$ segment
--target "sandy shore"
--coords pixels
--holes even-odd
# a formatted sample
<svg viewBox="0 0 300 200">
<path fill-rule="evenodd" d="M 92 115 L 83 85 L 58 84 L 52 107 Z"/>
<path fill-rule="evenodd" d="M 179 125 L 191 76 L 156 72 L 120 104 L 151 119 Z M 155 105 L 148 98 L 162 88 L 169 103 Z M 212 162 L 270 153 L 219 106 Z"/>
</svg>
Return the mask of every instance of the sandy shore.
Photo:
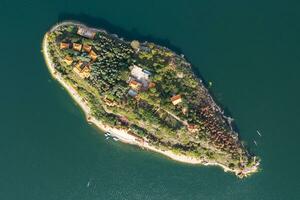
<svg viewBox="0 0 300 200">
<path fill-rule="evenodd" d="M 88 121 L 94 124 L 100 129 L 105 132 L 110 132 L 113 136 L 117 137 L 121 141 L 125 143 L 133 144 L 162 154 L 174 160 L 181 162 L 192 164 L 200 164 L 208 166 L 220 166 L 226 171 L 235 173 L 237 175 L 241 173 L 243 174 L 242 177 L 250 174 L 257 171 L 257 167 L 253 167 L 253 168 L 242 171 L 238 170 L 233 170 L 224 165 L 218 163 L 212 162 L 205 162 L 202 160 L 196 158 L 190 157 L 183 155 L 178 155 L 170 151 L 163 151 L 153 146 L 146 142 L 147 141 L 142 142 L 137 138 L 130 134 L 128 134 L 126 130 L 119 129 L 105 125 L 100 121 L 90 115 L 90 109 L 85 101 L 84 101 L 73 87 L 64 81 L 63 77 L 55 69 L 54 64 L 51 60 L 50 56 L 47 50 L 48 46 L 47 38 L 48 34 L 45 34 L 42 45 L 42 50 L 45 61 L 48 68 L 53 78 L 57 80 L 68 92 L 71 96 L 78 104 L 83 110 Z M 69 24 L 84 26 L 85 25 L 75 22 L 63 22 L 52 27 L 50 32 L 59 26 Z M 98 29 L 93 29 L 99 31 L 105 31 Z"/>
</svg>

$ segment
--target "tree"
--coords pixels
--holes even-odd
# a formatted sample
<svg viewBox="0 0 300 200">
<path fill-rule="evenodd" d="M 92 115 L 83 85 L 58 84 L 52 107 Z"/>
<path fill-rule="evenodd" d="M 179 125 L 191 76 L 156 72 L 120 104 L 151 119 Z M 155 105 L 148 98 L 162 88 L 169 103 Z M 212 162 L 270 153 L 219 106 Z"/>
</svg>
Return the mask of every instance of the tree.
<svg viewBox="0 0 300 200">
<path fill-rule="evenodd" d="M 131 43 L 131 47 L 135 50 L 138 50 L 140 46 L 140 44 L 137 40 L 133 40 Z"/>
</svg>

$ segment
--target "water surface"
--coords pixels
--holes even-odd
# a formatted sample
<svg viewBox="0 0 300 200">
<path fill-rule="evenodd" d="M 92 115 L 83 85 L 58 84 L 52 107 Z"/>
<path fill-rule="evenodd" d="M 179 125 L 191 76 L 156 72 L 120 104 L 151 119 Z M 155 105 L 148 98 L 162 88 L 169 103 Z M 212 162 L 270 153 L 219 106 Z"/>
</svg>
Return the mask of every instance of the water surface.
<svg viewBox="0 0 300 200">
<path fill-rule="evenodd" d="M 264 0 L 240 1 L 236 0 L 190 1 L 171 0 L 167 1 L 81 1 L 77 0 L 57 1 L 20 0 L 16 1 L 0 0 L 1 40 L 1 57 L 0 140 L 0 200 L 47 200 L 150 199 L 182 200 L 191 199 L 222 200 L 295 200 L 300 199 L 299 168 L 300 161 L 298 144 L 300 139 L 299 106 L 300 98 L 299 87 L 300 61 L 299 56 L 300 6 L 298 1 L 270 1 Z M 86 123 L 83 113 L 56 81 L 52 80 L 47 70 L 40 51 L 43 34 L 55 23 L 69 19 L 75 19 L 93 26 L 103 28 L 129 39 L 149 40 L 168 47 L 184 55 L 193 64 L 195 72 L 208 81 L 213 81 L 212 92 L 216 98 L 235 119 L 240 135 L 251 151 L 262 158 L 262 171 L 247 179 L 240 180 L 216 167 L 202 167 L 177 163 L 158 154 L 142 150 L 133 146 L 105 140 L 100 131 Z M 260 138 L 256 133 L 258 128 L 264 136 Z M 253 140 L 257 140 L 258 146 L 253 145 Z"/>
</svg>

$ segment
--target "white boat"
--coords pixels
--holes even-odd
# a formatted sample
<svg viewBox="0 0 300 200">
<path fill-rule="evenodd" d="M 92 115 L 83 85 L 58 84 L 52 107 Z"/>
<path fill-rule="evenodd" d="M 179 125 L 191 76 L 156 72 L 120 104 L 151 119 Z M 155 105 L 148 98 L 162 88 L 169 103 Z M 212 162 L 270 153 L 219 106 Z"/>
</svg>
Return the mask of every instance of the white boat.
<svg viewBox="0 0 300 200">
<path fill-rule="evenodd" d="M 253 141 L 256 146 L 257 146 L 257 143 L 254 139 Z"/>
<path fill-rule="evenodd" d="M 90 182 L 89 180 L 86 186 L 88 188 L 90 186 Z"/>
<path fill-rule="evenodd" d="M 118 138 L 114 137 L 112 138 L 116 141 L 120 140 Z"/>
<path fill-rule="evenodd" d="M 106 131 L 105 136 L 110 136 L 111 135 L 108 131 L 107 133 Z"/>
<path fill-rule="evenodd" d="M 262 136 L 260 132 L 258 131 L 260 130 L 257 130 L 257 134 L 261 137 Z"/>
</svg>

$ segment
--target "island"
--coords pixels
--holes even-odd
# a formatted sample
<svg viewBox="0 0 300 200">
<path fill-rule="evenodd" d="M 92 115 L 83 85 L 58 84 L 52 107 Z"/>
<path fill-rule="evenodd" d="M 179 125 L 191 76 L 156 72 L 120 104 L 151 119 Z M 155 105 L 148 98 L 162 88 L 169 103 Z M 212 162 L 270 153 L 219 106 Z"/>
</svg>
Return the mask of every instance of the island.
<svg viewBox="0 0 300 200">
<path fill-rule="evenodd" d="M 225 116 L 224 112 L 211 96 L 203 81 L 194 74 L 191 64 L 186 61 L 183 55 L 179 55 L 170 49 L 148 41 L 127 41 L 115 34 L 111 34 L 104 30 L 92 28 L 78 22 L 66 21 L 53 26 L 44 36 L 42 50 L 47 66 L 51 74 L 70 94 L 83 110 L 88 121 L 123 142 L 139 146 L 146 149 L 161 153 L 175 160 L 187 163 L 195 164 L 220 166 L 226 171 L 232 172 L 240 178 L 246 177 L 258 171 L 260 162 L 259 158 L 249 153 L 240 140 L 237 133 L 232 126 L 232 118 Z"/>
</svg>

